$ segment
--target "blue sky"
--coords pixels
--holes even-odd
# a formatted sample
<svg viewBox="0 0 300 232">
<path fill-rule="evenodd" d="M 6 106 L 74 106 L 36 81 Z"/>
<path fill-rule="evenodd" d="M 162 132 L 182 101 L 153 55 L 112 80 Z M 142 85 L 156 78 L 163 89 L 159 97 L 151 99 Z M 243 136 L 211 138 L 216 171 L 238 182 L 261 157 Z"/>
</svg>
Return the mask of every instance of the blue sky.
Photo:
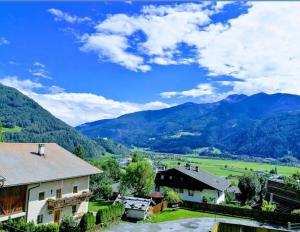
<svg viewBox="0 0 300 232">
<path fill-rule="evenodd" d="M 0 2 L 0 82 L 18 89 L 35 100 L 46 109 L 72 126 L 99 119 L 116 117 L 123 114 L 142 110 L 163 108 L 189 101 L 200 102 L 210 102 L 219 100 L 231 94 L 252 94 L 263 91 L 269 93 L 282 92 L 299 94 L 300 90 L 298 86 L 300 56 L 299 10 L 295 2 L 258 2 L 254 3 L 218 2 L 186 2 L 182 3 L 146 2 L 100 2 L 78 3 Z"/>
</svg>

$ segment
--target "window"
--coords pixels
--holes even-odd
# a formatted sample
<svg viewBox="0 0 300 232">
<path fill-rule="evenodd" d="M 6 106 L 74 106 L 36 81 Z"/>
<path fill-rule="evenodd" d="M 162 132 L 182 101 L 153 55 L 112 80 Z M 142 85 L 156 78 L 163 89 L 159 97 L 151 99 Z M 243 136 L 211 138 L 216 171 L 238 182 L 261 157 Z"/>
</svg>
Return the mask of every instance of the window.
<svg viewBox="0 0 300 232">
<path fill-rule="evenodd" d="M 184 178 L 183 180 L 183 177 L 180 177 L 180 181 L 183 182 Z"/>
<path fill-rule="evenodd" d="M 77 211 L 77 207 L 78 206 L 74 205 L 72 207 L 72 213 L 74 216 Z"/>
<path fill-rule="evenodd" d="M 188 195 L 190 196 L 194 196 L 194 191 L 192 190 L 188 190 Z"/>
<path fill-rule="evenodd" d="M 180 193 L 184 193 L 184 189 L 180 188 L 179 191 Z"/>
<path fill-rule="evenodd" d="M 73 186 L 73 193 L 78 193 L 78 186 Z"/>
<path fill-rule="evenodd" d="M 172 180 L 172 176 L 169 176 L 169 180 Z"/>
<path fill-rule="evenodd" d="M 57 189 L 56 192 L 56 198 L 60 199 L 61 197 L 62 199 L 62 193 L 61 189 Z"/>
<path fill-rule="evenodd" d="M 164 180 L 164 175 L 161 175 L 161 180 Z"/>
<path fill-rule="evenodd" d="M 39 198 L 38 198 L 41 202 L 41 200 L 45 200 L 45 192 L 40 192 L 39 194 Z"/>
<path fill-rule="evenodd" d="M 39 215 L 38 214 L 37 220 L 37 224 L 39 224 L 43 223 L 43 214 Z"/>
</svg>

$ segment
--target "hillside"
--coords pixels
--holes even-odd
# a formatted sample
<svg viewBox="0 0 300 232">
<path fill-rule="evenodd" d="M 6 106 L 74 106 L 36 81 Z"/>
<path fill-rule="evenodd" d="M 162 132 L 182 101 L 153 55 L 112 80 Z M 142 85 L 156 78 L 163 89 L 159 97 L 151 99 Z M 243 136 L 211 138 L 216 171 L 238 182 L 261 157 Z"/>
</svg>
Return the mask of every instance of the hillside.
<svg viewBox="0 0 300 232">
<path fill-rule="evenodd" d="M 108 137 L 124 144 L 131 146 L 146 147 L 157 151 L 168 152 L 188 153 L 197 148 L 213 146 L 235 154 L 242 154 L 276 158 L 289 154 L 300 157 L 300 96 L 285 94 L 276 94 L 270 95 L 262 93 L 250 96 L 242 95 L 233 95 L 219 102 L 206 104 L 185 103 L 171 108 L 153 111 L 145 111 L 124 115 L 118 118 L 110 120 L 102 120 L 82 125 L 76 128 L 87 136 L 94 137 L 99 136 Z"/>
<path fill-rule="evenodd" d="M 112 152 L 114 146 L 121 151 L 116 144 L 112 143 L 107 144 L 103 140 L 101 145 L 81 134 L 71 127 L 62 121 L 56 118 L 34 101 L 13 88 L 7 87 L 0 84 L 0 120 L 4 128 L 4 139 L 8 142 L 53 142 L 57 143 L 73 153 L 76 145 L 81 144 L 85 149 L 88 156 L 95 156 L 103 154 L 107 150 L 103 145 L 104 143 Z M 121 148 L 127 152 L 128 150 L 124 147 Z"/>
</svg>

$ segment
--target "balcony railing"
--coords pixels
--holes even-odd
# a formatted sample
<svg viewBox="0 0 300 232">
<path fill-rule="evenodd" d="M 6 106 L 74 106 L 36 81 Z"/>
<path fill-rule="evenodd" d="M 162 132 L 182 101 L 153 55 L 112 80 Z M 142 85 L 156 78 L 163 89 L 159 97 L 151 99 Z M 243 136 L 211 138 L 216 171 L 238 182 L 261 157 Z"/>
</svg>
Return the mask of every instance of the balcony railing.
<svg viewBox="0 0 300 232">
<path fill-rule="evenodd" d="M 90 193 L 86 192 L 84 192 L 79 195 L 77 195 L 70 197 L 66 197 L 59 199 L 48 199 L 47 202 L 48 207 L 48 211 L 53 211 L 57 209 L 60 209 L 65 207 L 79 204 L 84 201 L 87 201 L 89 198 L 90 197 Z"/>
</svg>

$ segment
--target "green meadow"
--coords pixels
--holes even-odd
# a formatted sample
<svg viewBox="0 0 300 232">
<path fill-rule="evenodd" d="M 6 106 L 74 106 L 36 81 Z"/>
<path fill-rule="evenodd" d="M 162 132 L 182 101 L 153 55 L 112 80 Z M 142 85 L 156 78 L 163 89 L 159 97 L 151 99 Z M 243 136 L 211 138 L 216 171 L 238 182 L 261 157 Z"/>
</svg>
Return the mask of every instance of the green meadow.
<svg viewBox="0 0 300 232">
<path fill-rule="evenodd" d="M 188 157 L 190 158 L 185 158 L 185 162 L 191 162 L 192 164 L 219 176 L 238 175 L 242 175 L 252 169 L 255 171 L 266 171 L 268 172 L 276 167 L 279 175 L 290 175 L 296 172 L 299 168 L 295 167 L 279 165 L 271 164 L 267 164 L 252 162 L 250 162 L 231 160 L 211 159 L 192 157 Z M 173 167 L 177 166 L 178 160 L 166 159 L 161 162 L 165 164 L 169 167 Z"/>
</svg>

